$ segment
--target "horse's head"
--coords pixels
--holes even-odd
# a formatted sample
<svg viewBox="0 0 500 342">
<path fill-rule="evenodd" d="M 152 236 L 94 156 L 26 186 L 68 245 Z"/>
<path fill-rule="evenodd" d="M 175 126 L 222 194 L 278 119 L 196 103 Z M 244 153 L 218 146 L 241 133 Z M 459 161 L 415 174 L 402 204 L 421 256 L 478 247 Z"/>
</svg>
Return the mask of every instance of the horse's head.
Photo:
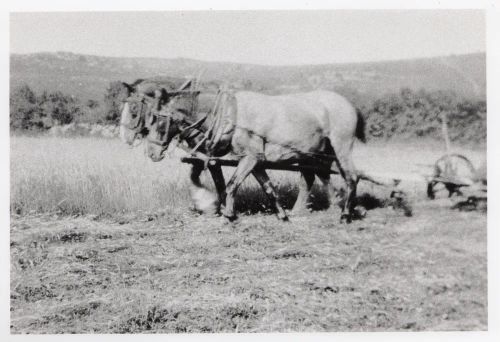
<svg viewBox="0 0 500 342">
<path fill-rule="evenodd" d="M 124 83 L 123 84 L 126 90 L 126 98 L 123 102 L 121 110 L 120 131 L 120 136 L 123 142 L 132 145 L 136 139 L 145 137 L 148 133 L 148 127 L 151 120 L 151 113 L 160 109 L 162 102 L 165 98 L 165 92 L 164 88 L 154 89 L 150 87 L 145 87 L 137 82 L 131 85 Z"/>
<path fill-rule="evenodd" d="M 164 157 L 165 153 L 168 148 L 171 141 L 175 137 L 181 132 L 181 124 L 184 119 L 177 114 L 179 113 L 173 113 L 163 109 L 159 111 L 151 114 L 151 119 L 146 140 L 145 151 L 146 155 L 156 162 L 161 161 Z"/>
<path fill-rule="evenodd" d="M 147 126 L 148 131 L 145 149 L 146 155 L 156 162 L 162 160 L 172 140 L 183 132 L 185 127 L 189 126 L 191 120 L 195 110 L 196 97 L 200 92 L 186 90 L 190 86 L 190 82 L 186 82 L 179 90 L 171 92 L 166 92 L 162 95 L 165 100 L 162 103 L 159 110 L 155 110 L 151 111 Z"/>
</svg>

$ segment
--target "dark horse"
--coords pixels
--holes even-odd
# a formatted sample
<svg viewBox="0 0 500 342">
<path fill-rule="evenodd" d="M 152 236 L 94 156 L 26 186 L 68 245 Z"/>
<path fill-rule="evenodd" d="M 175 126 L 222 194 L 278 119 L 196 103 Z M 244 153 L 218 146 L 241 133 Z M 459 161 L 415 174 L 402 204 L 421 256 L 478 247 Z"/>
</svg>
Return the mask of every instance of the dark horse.
<svg viewBox="0 0 500 342">
<path fill-rule="evenodd" d="M 226 90 L 217 95 L 190 91 L 186 83 L 185 87 L 173 92 L 164 91 L 155 93 L 155 99 L 160 105 L 152 110 L 148 126 L 146 153 L 154 161 L 162 160 L 165 152 L 174 137 L 186 142 L 189 147 L 211 156 L 221 156 L 230 154 L 239 160 L 236 170 L 227 185 L 226 205 L 223 215 L 234 220 L 234 197 L 239 186 L 249 174 L 253 174 L 275 206 L 279 218 L 287 220 L 287 215 L 279 203 L 275 189 L 262 165 L 263 161 L 315 166 L 324 171 L 303 171 L 299 195 L 293 211 L 298 211 L 305 207 L 316 175 L 328 186 L 330 179 L 330 170 L 334 161 L 347 186 L 347 196 L 341 218 L 350 221 L 353 210 L 356 193 L 357 178 L 352 159 L 352 148 L 356 137 L 364 141 L 364 121 L 352 105 L 343 97 L 333 92 L 317 90 L 312 92 L 275 96 L 271 96 L 250 92 L 239 92 L 235 94 Z M 131 121 L 128 112 L 124 109 L 122 113 L 122 125 L 128 125 Z M 207 104 L 212 108 L 212 115 L 207 116 L 205 111 L 199 109 Z M 330 200 L 333 197 L 333 187 L 328 187 Z"/>
<path fill-rule="evenodd" d="M 153 117 L 150 113 L 159 111 L 165 103 L 167 89 L 184 87 L 185 79 L 179 84 L 179 80 L 162 82 L 140 79 L 131 84 L 123 83 L 124 88 L 126 92 L 126 98 L 123 102 L 121 110 L 120 133 L 121 140 L 132 147 L 136 139 L 143 139 L 148 135 Z M 219 205 L 225 201 L 225 180 L 220 166 L 216 165 L 206 165 L 213 179 L 219 198 Z M 192 167 L 190 177 L 195 190 L 205 189 L 200 181 L 200 175 L 204 168 L 204 164 L 196 164 Z M 201 106 L 196 109 L 207 112 L 209 109 Z M 200 137 L 192 137 L 190 141 L 196 143 Z M 215 211 L 220 210 L 216 207 Z"/>
</svg>

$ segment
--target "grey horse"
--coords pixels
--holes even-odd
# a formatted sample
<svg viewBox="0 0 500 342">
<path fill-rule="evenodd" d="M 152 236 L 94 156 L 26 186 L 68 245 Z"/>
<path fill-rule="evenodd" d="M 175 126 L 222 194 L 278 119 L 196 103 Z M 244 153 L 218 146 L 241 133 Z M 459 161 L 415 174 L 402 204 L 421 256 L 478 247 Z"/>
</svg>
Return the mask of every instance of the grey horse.
<svg viewBox="0 0 500 342">
<path fill-rule="evenodd" d="M 330 170 L 334 161 L 347 186 L 347 196 L 340 219 L 350 221 L 355 203 L 357 178 L 352 159 L 352 148 L 356 137 L 364 141 L 364 122 L 361 116 L 347 100 L 336 93 L 320 90 L 304 93 L 274 96 L 270 96 L 252 92 L 239 92 L 234 94 L 228 90 L 218 95 L 188 91 L 189 83 L 186 86 L 174 92 L 157 93 L 157 101 L 162 104 L 158 110 L 153 112 L 147 137 L 146 152 L 153 161 L 160 161 L 174 136 L 186 141 L 189 146 L 209 155 L 219 156 L 230 154 L 239 160 L 238 165 L 226 188 L 226 205 L 223 214 L 230 219 L 235 219 L 234 200 L 237 189 L 249 174 L 253 174 L 273 203 L 279 218 L 285 220 L 287 215 L 279 203 L 275 189 L 262 165 L 264 161 L 316 166 L 323 171 L 303 171 L 299 195 L 293 211 L 298 211 L 307 205 L 315 174 L 328 187 L 330 200 L 334 197 L 330 185 Z M 201 104 L 213 104 L 214 111 L 209 120 L 203 111 L 193 110 Z M 122 122 L 127 122 L 125 110 L 122 114 Z M 217 131 L 209 130 L 215 126 L 219 127 Z M 225 124 L 214 125 L 214 120 Z"/>
</svg>

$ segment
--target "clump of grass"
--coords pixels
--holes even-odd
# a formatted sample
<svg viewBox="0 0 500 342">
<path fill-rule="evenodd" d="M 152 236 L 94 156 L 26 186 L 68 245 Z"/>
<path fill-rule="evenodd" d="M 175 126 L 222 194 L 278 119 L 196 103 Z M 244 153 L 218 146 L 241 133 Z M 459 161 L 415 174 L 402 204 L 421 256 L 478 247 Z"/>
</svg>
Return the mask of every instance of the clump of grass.
<svg viewBox="0 0 500 342">
<path fill-rule="evenodd" d="M 187 205 L 190 201 L 187 190 L 189 180 L 188 176 L 189 168 L 173 160 L 167 160 L 161 163 L 153 163 L 143 155 L 142 148 L 130 149 L 117 140 L 79 138 L 12 137 L 11 142 L 11 209 L 13 213 L 22 214 L 32 212 L 59 212 L 65 214 L 95 214 L 164 209 L 173 206 Z"/>
</svg>

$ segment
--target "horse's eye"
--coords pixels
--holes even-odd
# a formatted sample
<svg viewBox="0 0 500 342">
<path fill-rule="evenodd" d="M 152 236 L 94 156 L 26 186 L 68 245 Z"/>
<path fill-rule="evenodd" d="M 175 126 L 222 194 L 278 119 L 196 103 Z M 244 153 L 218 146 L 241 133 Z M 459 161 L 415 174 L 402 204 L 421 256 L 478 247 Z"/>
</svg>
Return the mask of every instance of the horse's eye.
<svg viewBox="0 0 500 342">
<path fill-rule="evenodd" d="M 160 123 L 158 129 L 162 134 L 167 133 L 167 122 L 165 120 L 161 120 L 161 125 Z"/>
</svg>

